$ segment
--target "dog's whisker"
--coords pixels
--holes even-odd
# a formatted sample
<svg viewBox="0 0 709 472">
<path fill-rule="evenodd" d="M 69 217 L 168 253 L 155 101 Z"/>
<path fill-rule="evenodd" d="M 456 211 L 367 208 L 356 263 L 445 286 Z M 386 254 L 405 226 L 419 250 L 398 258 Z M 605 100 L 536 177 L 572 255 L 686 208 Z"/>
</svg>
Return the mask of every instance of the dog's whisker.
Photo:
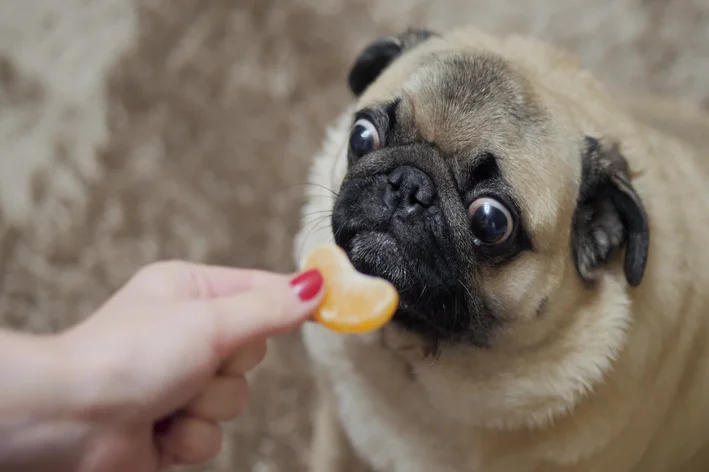
<svg viewBox="0 0 709 472">
<path fill-rule="evenodd" d="M 328 194 L 324 194 L 320 195 L 303 195 L 292 199 L 291 202 L 298 204 L 300 207 L 310 202 L 315 199 L 328 199 L 328 201 L 333 202 L 336 200 L 336 197 Z"/>
<path fill-rule="evenodd" d="M 306 225 L 314 224 L 318 224 L 326 220 L 330 221 L 330 215 L 326 213 L 318 212 L 314 212 L 307 215 L 305 215 L 303 219 L 310 217 L 310 220 L 306 222 Z"/>
<path fill-rule="evenodd" d="M 325 223 L 329 224 L 329 218 L 326 216 L 321 216 L 314 219 L 313 219 L 311 223 L 315 226 L 314 231 L 318 231 L 324 228 L 323 224 Z"/>
<path fill-rule="evenodd" d="M 400 290 L 400 293 L 404 293 L 407 292 L 415 287 L 415 282 L 410 282 L 409 285 L 406 286 Z"/>
<path fill-rule="evenodd" d="M 309 239 L 313 234 L 315 232 L 321 230 L 326 227 L 321 224 L 324 222 L 329 224 L 329 219 L 327 215 L 324 215 L 305 226 L 312 226 L 308 231 L 308 232 L 303 239 L 299 249 L 298 250 L 298 260 L 300 260 L 302 256 L 302 253 Z"/>
<path fill-rule="evenodd" d="M 319 231 L 324 229 L 328 227 L 331 223 L 329 217 L 326 215 L 318 218 L 313 221 L 313 223 L 315 226 L 315 231 Z"/>
<path fill-rule="evenodd" d="M 309 212 L 302 215 L 303 219 L 315 216 L 319 218 L 327 218 L 331 216 L 332 214 L 332 210 L 316 210 L 318 211 Z"/>
<path fill-rule="evenodd" d="M 339 225 L 339 226 L 333 234 L 332 239 L 333 241 L 337 239 L 337 238 L 344 229 L 345 227 L 345 223 Z"/>
<path fill-rule="evenodd" d="M 314 183 L 309 183 L 306 185 L 310 185 L 314 187 L 320 188 L 327 191 L 335 197 L 339 197 L 339 193 L 323 185 Z"/>
<path fill-rule="evenodd" d="M 445 348 L 445 342 L 440 340 L 441 339 L 437 339 L 435 342 L 435 356 L 433 362 L 429 365 L 431 366 L 428 367 L 433 368 L 438 361 L 442 355 Z"/>
<path fill-rule="evenodd" d="M 456 279 L 457 281 L 466 292 L 470 298 L 470 300 L 471 302 L 474 298 L 468 287 L 459 279 Z"/>
<path fill-rule="evenodd" d="M 307 187 L 309 186 L 325 190 L 335 197 L 339 197 L 339 194 L 326 186 L 312 182 L 299 182 L 301 183 L 296 183 L 289 186 L 284 189 L 284 191 L 293 190 L 300 187 Z"/>
<path fill-rule="evenodd" d="M 427 289 L 427 285 L 425 282 L 424 284 L 420 294 L 419 295 L 418 300 L 417 298 L 417 303 L 421 301 L 422 300 L 425 293 Z"/>
<path fill-rule="evenodd" d="M 324 186 L 317 184 L 306 183 L 302 184 L 295 184 L 274 192 L 274 196 L 278 198 L 285 196 L 288 196 L 292 202 L 301 205 L 305 204 L 315 199 L 321 199 L 326 198 L 334 202 L 338 198 L 339 194 Z M 305 192 L 301 190 L 304 186 L 309 186 L 313 189 L 322 190 L 321 192 Z"/>
</svg>

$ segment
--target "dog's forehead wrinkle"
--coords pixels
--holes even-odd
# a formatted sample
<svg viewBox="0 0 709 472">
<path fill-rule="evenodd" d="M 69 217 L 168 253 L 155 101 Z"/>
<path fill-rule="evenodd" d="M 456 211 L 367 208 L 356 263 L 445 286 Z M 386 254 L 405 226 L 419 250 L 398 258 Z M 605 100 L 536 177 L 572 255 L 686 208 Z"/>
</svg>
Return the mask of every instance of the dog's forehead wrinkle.
<svg viewBox="0 0 709 472">
<path fill-rule="evenodd" d="M 540 111 L 530 90 L 522 76 L 515 71 L 502 59 L 488 54 L 476 53 L 445 53 L 431 56 L 431 60 L 420 67 L 404 85 L 404 94 L 409 102 L 410 122 L 424 139 L 435 143 L 446 155 L 462 151 L 472 146 L 482 138 L 503 145 L 511 145 L 519 140 L 527 126 L 532 126 Z"/>
</svg>

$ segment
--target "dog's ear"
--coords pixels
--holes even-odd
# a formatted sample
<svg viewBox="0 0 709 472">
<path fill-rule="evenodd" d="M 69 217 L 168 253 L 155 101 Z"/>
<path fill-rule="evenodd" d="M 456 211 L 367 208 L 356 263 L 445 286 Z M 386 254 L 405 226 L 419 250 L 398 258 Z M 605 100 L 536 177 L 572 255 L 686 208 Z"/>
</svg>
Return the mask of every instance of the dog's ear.
<svg viewBox="0 0 709 472">
<path fill-rule="evenodd" d="M 592 282 L 597 276 L 598 269 L 610 260 L 616 252 L 625 246 L 624 274 L 630 286 L 638 286 L 643 278 L 649 252 L 649 225 L 642 201 L 631 184 L 630 173 L 627 162 L 620 152 L 618 143 L 602 141 L 588 137 L 585 140 L 580 190 L 572 230 L 572 248 L 574 260 L 579 274 L 587 282 Z"/>
<path fill-rule="evenodd" d="M 352 92 L 357 96 L 361 95 L 366 89 L 381 73 L 388 66 L 405 51 L 424 41 L 436 33 L 426 30 L 409 29 L 401 35 L 377 39 L 369 44 L 360 52 L 351 68 L 348 79 L 349 86 Z"/>
</svg>

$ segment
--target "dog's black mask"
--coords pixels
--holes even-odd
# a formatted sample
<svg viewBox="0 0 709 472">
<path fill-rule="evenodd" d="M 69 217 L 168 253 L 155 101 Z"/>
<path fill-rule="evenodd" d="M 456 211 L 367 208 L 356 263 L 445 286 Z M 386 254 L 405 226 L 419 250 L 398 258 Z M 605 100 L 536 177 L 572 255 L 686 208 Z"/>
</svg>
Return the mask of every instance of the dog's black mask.
<svg viewBox="0 0 709 472">
<path fill-rule="evenodd" d="M 381 277 L 393 283 L 400 292 L 400 306 L 394 321 L 423 334 L 438 338 L 461 338 L 469 333 L 471 320 L 476 319 L 471 310 L 479 309 L 482 301 L 476 298 L 466 287 L 470 280 L 470 267 L 467 260 L 459 257 L 449 219 L 444 210 L 446 198 L 431 171 L 420 163 L 437 159 L 433 147 L 421 143 L 381 152 L 385 157 L 371 159 L 360 167 L 352 169 L 342 186 L 333 212 L 332 225 L 336 243 L 345 250 L 356 268 L 364 273 Z M 463 205 L 447 203 L 464 214 Z"/>
</svg>

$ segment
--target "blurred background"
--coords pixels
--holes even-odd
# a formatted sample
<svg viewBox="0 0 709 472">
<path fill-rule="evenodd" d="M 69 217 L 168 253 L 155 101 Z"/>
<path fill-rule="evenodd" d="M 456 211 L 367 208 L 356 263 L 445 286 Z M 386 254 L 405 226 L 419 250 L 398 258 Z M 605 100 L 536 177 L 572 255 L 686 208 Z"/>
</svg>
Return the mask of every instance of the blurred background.
<svg viewBox="0 0 709 472">
<path fill-rule="evenodd" d="M 670 94 L 709 107 L 709 0 L 489 0 L 0 0 L 0 324 L 40 332 L 59 330 L 88 315 L 144 262 L 173 257 L 284 271 L 293 270 L 292 239 L 297 226 L 308 162 L 319 146 L 327 125 L 351 99 L 344 80 L 354 57 L 369 40 L 413 26 L 442 30 L 469 22 L 494 33 L 527 33 L 556 42 L 572 51 L 613 90 Z M 204 471 L 305 471 L 310 434 L 309 411 L 315 399 L 297 334 L 282 339 L 253 379 L 254 395 L 247 415 L 230 427 L 221 456 Z"/>
</svg>

